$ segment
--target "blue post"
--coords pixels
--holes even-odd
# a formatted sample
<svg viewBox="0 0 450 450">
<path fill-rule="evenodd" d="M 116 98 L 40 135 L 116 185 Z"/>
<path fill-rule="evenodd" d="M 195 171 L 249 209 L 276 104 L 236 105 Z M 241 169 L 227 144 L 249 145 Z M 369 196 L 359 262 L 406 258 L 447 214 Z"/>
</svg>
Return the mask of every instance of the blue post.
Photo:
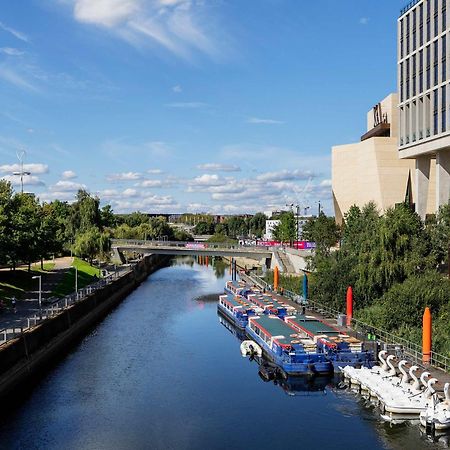
<svg viewBox="0 0 450 450">
<path fill-rule="evenodd" d="M 308 298 L 308 278 L 306 273 L 304 273 L 303 282 L 303 295 L 305 300 L 309 299 Z"/>
</svg>

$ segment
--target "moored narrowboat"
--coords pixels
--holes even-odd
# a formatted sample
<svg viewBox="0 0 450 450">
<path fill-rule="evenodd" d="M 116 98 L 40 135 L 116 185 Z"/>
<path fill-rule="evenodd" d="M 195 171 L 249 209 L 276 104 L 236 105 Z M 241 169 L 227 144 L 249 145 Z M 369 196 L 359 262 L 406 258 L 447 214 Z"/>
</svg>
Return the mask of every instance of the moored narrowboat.
<svg viewBox="0 0 450 450">
<path fill-rule="evenodd" d="M 289 375 L 320 374 L 333 373 L 333 366 L 324 353 L 317 353 L 316 345 L 312 339 L 299 336 L 298 332 L 287 323 L 276 316 L 262 314 L 264 315 L 249 317 L 248 324 L 246 328 L 247 334 L 259 344 L 263 350 L 265 356 L 279 366 Z"/>
<path fill-rule="evenodd" d="M 312 339 L 317 346 L 317 351 L 325 353 L 332 362 L 336 372 L 340 367 L 361 365 L 369 366 L 373 357 L 371 352 L 364 351 L 363 344 L 360 340 L 355 338 L 324 322 L 313 316 L 297 315 L 299 316 L 290 316 L 285 317 L 285 321 L 298 332 L 299 336 Z"/>
<path fill-rule="evenodd" d="M 295 308 L 286 303 L 276 299 L 269 294 L 265 293 L 252 293 L 247 293 L 246 297 L 249 301 L 262 308 L 265 314 L 270 314 L 275 315 L 280 317 L 284 317 L 288 315 L 294 315 L 296 312 Z"/>
<path fill-rule="evenodd" d="M 224 314 L 231 320 L 233 324 L 242 329 L 245 329 L 248 322 L 249 316 L 254 316 L 258 312 L 260 312 L 260 309 L 258 309 L 251 303 L 243 297 L 239 295 L 226 294 L 219 296 L 218 309 Z"/>
</svg>

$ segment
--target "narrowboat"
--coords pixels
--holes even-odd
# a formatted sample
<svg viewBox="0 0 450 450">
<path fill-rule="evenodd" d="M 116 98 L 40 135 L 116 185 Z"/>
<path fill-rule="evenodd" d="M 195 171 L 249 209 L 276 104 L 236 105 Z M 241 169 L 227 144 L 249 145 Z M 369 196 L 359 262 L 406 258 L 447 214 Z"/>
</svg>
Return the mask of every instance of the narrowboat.
<svg viewBox="0 0 450 450">
<path fill-rule="evenodd" d="M 249 316 L 257 315 L 255 314 L 261 310 L 257 310 L 255 306 L 243 297 L 239 295 L 226 294 L 219 297 L 218 307 L 219 311 L 223 313 L 226 317 L 230 319 L 234 325 L 242 329 L 245 329 L 248 322 Z"/>
<path fill-rule="evenodd" d="M 260 345 L 265 356 L 283 369 L 289 375 L 325 374 L 329 373 L 333 373 L 333 366 L 324 353 L 317 353 L 316 345 L 312 339 L 300 336 L 299 333 L 286 322 L 274 315 L 263 315 L 249 317 L 246 329 L 248 335 Z"/>
<path fill-rule="evenodd" d="M 326 354 L 328 358 L 332 361 L 335 371 L 339 371 L 339 368 L 347 365 L 354 366 L 364 365 L 369 366 L 373 359 L 372 353 L 363 350 L 363 343 L 359 340 L 346 334 L 313 316 L 298 315 L 285 317 L 286 323 L 296 330 L 301 337 L 312 339 L 317 346 L 317 351 Z"/>
<path fill-rule="evenodd" d="M 282 318 L 288 315 L 294 315 L 296 312 L 295 308 L 286 303 L 276 299 L 270 295 L 266 293 L 247 293 L 246 297 L 250 302 L 261 308 L 264 312 L 264 314 L 270 314 L 278 316 Z"/>
<path fill-rule="evenodd" d="M 249 286 L 244 281 L 238 280 L 230 280 L 226 282 L 225 289 L 225 293 L 235 295 L 243 295 L 246 291 L 250 290 Z"/>
</svg>

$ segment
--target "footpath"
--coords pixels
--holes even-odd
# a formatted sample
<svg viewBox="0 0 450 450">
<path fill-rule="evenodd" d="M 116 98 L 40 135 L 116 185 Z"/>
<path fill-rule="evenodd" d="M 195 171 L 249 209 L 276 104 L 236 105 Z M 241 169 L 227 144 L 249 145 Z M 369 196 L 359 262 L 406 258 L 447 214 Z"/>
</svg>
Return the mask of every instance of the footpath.
<svg viewBox="0 0 450 450">
<path fill-rule="evenodd" d="M 25 295 L 20 299 L 16 299 L 16 312 L 11 307 L 7 307 L 0 312 L 0 329 L 8 328 L 12 328 L 22 323 L 24 319 L 39 313 L 39 280 L 35 278 L 35 289 L 27 291 Z M 54 260 L 44 261 L 44 264 L 53 263 L 55 264 L 51 270 L 39 272 L 39 276 L 42 276 L 42 305 L 44 306 L 47 300 L 55 289 L 64 279 L 65 273 L 69 271 L 73 263 L 73 257 L 61 257 Z M 18 268 L 26 270 L 28 266 L 23 266 Z M 3 271 L 8 271 L 11 269 L 0 269 Z"/>
</svg>

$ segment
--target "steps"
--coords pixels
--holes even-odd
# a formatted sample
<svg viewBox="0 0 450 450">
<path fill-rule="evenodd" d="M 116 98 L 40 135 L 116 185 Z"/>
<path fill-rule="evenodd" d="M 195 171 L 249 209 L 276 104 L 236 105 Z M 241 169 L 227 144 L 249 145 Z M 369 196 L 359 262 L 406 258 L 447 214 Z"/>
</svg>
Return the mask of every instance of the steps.
<svg viewBox="0 0 450 450">
<path fill-rule="evenodd" d="M 288 257 L 285 253 L 279 250 L 277 250 L 277 255 L 283 266 L 282 268 L 282 272 L 289 274 L 293 274 L 295 273 L 295 269 Z"/>
</svg>

